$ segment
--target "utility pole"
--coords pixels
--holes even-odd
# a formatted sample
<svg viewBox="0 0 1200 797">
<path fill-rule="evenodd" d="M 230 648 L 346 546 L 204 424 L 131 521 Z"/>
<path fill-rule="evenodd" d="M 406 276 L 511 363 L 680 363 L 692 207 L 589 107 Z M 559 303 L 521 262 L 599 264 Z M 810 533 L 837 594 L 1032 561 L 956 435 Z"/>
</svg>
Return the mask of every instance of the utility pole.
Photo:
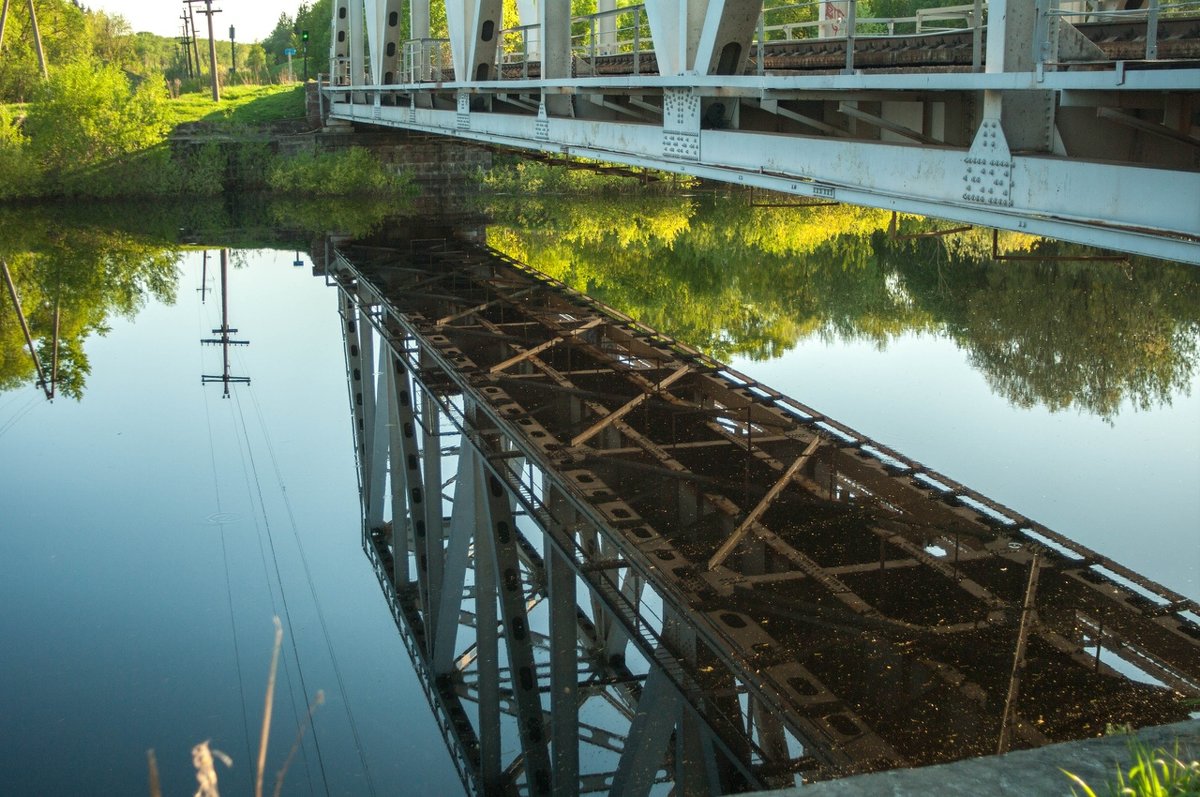
<svg viewBox="0 0 1200 797">
<path fill-rule="evenodd" d="M 34 4 L 34 0 L 28 0 L 28 5 L 31 21 L 31 26 L 35 48 L 43 78 L 48 78 L 48 68 L 43 48 Z M 10 4 L 10 0 L 3 0 L 3 6 L 0 10 L 0 50 L 2 50 L 4 33 Z"/>
<path fill-rule="evenodd" d="M 47 379 L 44 369 L 33 340 L 31 331 L 21 305 L 19 296 L 6 261 L 0 258 L 0 269 L 3 273 L 4 278 L 32 360 L 38 375 L 38 385 L 44 392 L 48 400 L 52 400 L 54 395 Z"/>
<path fill-rule="evenodd" d="M 205 0 L 206 11 L 202 12 L 208 16 L 209 50 L 212 81 L 212 98 L 215 103 L 219 101 L 218 69 L 216 61 L 216 54 L 215 41 L 213 29 L 213 14 L 219 12 L 219 9 L 214 11 L 212 8 L 212 0 Z"/>
<path fill-rule="evenodd" d="M 207 282 L 208 251 L 206 249 L 203 253 L 202 264 L 202 274 L 201 287 L 197 291 L 201 293 L 202 305 L 206 304 Z"/>
<path fill-rule="evenodd" d="M 28 5 L 31 21 L 31 27 L 36 51 L 43 78 L 48 78 L 48 72 L 46 60 L 44 53 L 34 4 L 34 0 L 28 0 Z"/>
<path fill-rule="evenodd" d="M 202 344 L 221 346 L 223 351 L 223 371 L 221 375 L 202 375 L 202 384 L 213 382 L 221 382 L 224 386 L 223 398 L 228 398 L 230 394 L 229 389 L 230 384 L 250 384 L 250 377 L 230 376 L 230 367 L 229 352 L 230 346 L 249 346 L 249 340 L 232 340 L 229 335 L 237 333 L 237 329 L 228 327 L 228 290 L 227 286 L 228 248 L 220 251 L 221 273 L 222 321 L 220 328 L 212 330 L 214 334 L 219 334 L 218 338 L 201 339 Z"/>
<path fill-rule="evenodd" d="M 195 0 L 183 0 L 187 6 L 187 13 L 190 21 L 192 47 L 196 68 L 195 76 L 199 77 L 202 71 L 200 54 L 198 48 L 198 37 L 196 29 L 192 4 Z"/>
<path fill-rule="evenodd" d="M 236 73 L 236 53 L 235 32 L 235 28 L 232 24 L 229 28 L 229 35 L 231 47 L 231 69 L 230 74 L 231 76 Z"/>
<path fill-rule="evenodd" d="M 192 79 L 196 73 L 193 69 L 192 48 L 193 39 L 191 33 L 188 14 L 182 14 L 181 17 L 183 28 L 183 35 L 180 40 L 185 54 L 187 69 L 187 76 Z"/>
</svg>

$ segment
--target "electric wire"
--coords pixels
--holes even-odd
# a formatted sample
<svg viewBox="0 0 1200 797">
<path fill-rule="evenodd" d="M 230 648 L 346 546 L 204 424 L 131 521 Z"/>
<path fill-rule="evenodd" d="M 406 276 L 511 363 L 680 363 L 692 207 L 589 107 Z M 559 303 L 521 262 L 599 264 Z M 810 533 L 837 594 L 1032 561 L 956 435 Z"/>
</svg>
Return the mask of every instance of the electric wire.
<svg viewBox="0 0 1200 797">
<path fill-rule="evenodd" d="M 293 654 L 295 660 L 302 694 L 309 695 L 300 659 L 296 638 L 295 627 L 292 621 L 289 604 L 283 582 L 269 517 L 262 491 L 261 482 L 240 399 L 240 391 L 234 391 L 233 396 L 247 455 L 250 463 L 250 471 L 258 497 L 267 539 L 275 571 L 276 582 L 279 586 L 283 614 L 290 632 L 289 636 Z M 318 735 L 314 726 L 312 737 L 317 756 L 319 769 L 326 794 L 329 794 L 328 779 Z M 294 699 L 292 709 L 295 713 Z M 295 720 L 299 721 L 298 712 Z"/>
<path fill-rule="evenodd" d="M 263 572 L 263 580 L 267 590 L 273 615 L 277 617 L 280 613 L 277 606 L 269 568 L 266 561 L 266 553 L 263 543 L 263 531 L 259 524 L 257 513 L 251 511 L 250 516 L 254 526 Z M 248 502 L 252 507 L 255 502 L 250 483 L 250 473 L 246 463 L 246 453 L 243 447 L 241 437 L 236 437 L 236 441 Z M 284 658 L 284 672 L 287 685 L 290 705 L 294 721 L 299 724 L 299 715 L 296 705 L 295 688 L 288 659 Z M 312 774 L 310 770 L 307 751 L 302 748 L 301 755 L 305 771 L 305 779 L 309 786 L 309 793 L 312 794 Z M 213 308 L 210 312 L 210 327 L 217 322 L 213 317 L 217 311 Z M 236 430 L 237 424 L 231 408 L 230 413 L 231 426 Z M 247 743 L 249 746 L 249 735 L 247 735 Z M 280 581 L 281 595 L 283 588 Z M 252 754 L 248 760 L 253 760 Z"/>
<path fill-rule="evenodd" d="M 14 428 L 44 400 L 43 396 L 37 395 L 32 397 L 26 405 L 15 413 L 9 420 L 0 427 L 0 437 L 2 437 Z"/>
<path fill-rule="evenodd" d="M 334 671 L 343 705 L 370 793 L 375 796 L 376 792 L 357 724 L 348 696 L 340 665 L 332 643 L 324 611 L 318 596 L 308 559 L 299 532 L 295 516 L 286 488 L 275 451 L 256 392 L 251 388 L 249 392 L 261 431 L 281 494 L 304 570 L 309 590 L 311 595 Z"/>
<path fill-rule="evenodd" d="M 215 443 L 207 390 L 202 390 L 208 436 L 213 483 L 219 522 L 220 537 L 233 646 L 238 682 L 240 703 L 246 748 L 246 762 L 254 761 L 251 747 L 245 689 L 233 600 L 233 594 L 224 521 L 215 451 Z"/>
</svg>

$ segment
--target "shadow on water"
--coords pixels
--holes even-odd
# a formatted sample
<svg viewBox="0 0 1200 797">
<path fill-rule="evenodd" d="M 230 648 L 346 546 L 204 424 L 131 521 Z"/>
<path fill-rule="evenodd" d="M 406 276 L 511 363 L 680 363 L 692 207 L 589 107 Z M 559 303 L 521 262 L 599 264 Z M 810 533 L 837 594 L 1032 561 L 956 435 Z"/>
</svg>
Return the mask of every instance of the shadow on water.
<svg viewBox="0 0 1200 797">
<path fill-rule="evenodd" d="M 1143 410 L 1170 403 L 1171 394 L 1187 386 L 1196 368 L 1200 323 L 1200 269 L 1138 258 L 1117 261 L 1067 260 L 1104 255 L 1090 248 L 1014 233 L 1000 233 L 993 250 L 992 231 L 975 228 L 940 237 L 928 235 L 946 223 L 902 216 L 894 226 L 889 212 L 846 206 L 812 208 L 756 207 L 740 201 L 707 198 L 623 200 L 496 201 L 491 206 L 496 222 L 488 230 L 490 244 L 564 282 L 719 358 L 773 359 L 808 337 L 871 342 L 883 349 L 900 336 L 922 333 L 948 337 L 964 350 L 994 391 L 1016 405 L 1079 410 L 1109 419 L 1126 403 Z"/>
</svg>

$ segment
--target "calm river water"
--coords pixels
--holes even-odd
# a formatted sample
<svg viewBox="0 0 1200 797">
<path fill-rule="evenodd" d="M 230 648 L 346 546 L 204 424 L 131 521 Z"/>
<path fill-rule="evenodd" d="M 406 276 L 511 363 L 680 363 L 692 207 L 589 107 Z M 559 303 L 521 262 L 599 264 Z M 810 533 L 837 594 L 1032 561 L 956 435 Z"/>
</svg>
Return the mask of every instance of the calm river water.
<svg viewBox="0 0 1200 797">
<path fill-rule="evenodd" d="M 234 761 L 217 767 L 225 794 L 250 794 L 275 615 L 285 629 L 267 772 L 272 784 L 318 689 L 324 697 L 285 777 L 285 794 L 431 794 L 462 790 L 360 542 L 360 512 L 336 291 L 315 275 L 305 250 L 343 222 L 319 207 L 283 207 L 230 215 L 228 209 L 108 209 L 103 218 L 0 214 L 0 249 L 56 396 L 46 401 L 7 288 L 0 288 L 0 606 L 0 792 L 7 794 L 146 794 L 146 749 L 154 748 L 166 795 L 195 791 L 190 749 L 205 738 Z M 707 350 L 747 373 L 1194 599 L 1200 596 L 1200 269 L 1161 263 L 1018 259 L 1093 256 L 1089 250 L 1005 234 L 996 241 L 984 230 L 931 238 L 937 224 L 847 208 L 761 208 L 738 198 L 675 197 L 649 201 L 498 201 L 468 226 L 491 244 L 650 324 Z M 233 347 L 229 373 L 249 384 L 201 383 L 224 372 L 220 347 L 201 344 L 223 326 L 219 253 L 230 249 L 226 296 Z M 381 208 L 361 208 L 358 221 L 380 218 Z"/>
</svg>

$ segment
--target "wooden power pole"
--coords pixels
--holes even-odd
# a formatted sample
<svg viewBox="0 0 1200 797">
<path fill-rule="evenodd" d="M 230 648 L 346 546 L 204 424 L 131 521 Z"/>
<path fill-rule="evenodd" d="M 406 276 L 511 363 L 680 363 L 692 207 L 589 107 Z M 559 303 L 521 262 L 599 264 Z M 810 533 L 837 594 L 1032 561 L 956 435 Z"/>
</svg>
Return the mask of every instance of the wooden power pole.
<svg viewBox="0 0 1200 797">
<path fill-rule="evenodd" d="M 38 59 L 40 69 L 44 78 L 48 78 L 48 68 L 43 48 L 34 4 L 34 0 L 28 0 L 28 5 L 31 21 L 31 28 L 34 40 L 35 49 Z M 10 4 L 10 0 L 3 0 L 3 5 L 0 11 L 0 50 L 2 50 L 4 33 Z"/>
</svg>

